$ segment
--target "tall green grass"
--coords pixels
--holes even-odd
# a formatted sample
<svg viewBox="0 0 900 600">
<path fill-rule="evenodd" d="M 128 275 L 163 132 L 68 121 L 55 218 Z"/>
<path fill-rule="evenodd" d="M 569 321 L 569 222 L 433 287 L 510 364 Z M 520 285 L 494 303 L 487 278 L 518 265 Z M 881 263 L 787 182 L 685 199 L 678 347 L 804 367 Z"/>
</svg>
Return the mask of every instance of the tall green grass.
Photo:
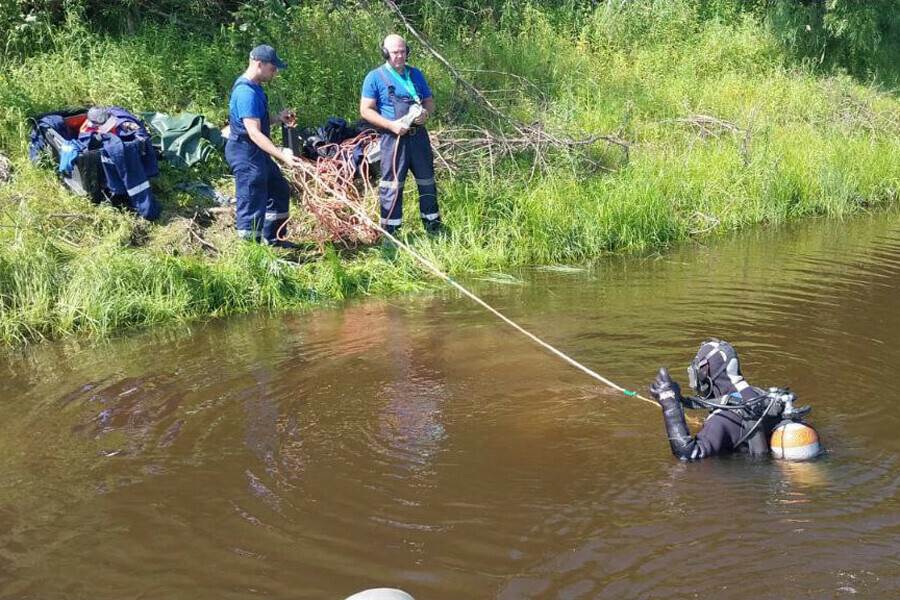
<svg viewBox="0 0 900 600">
<path fill-rule="evenodd" d="M 900 102 L 890 93 L 839 74 L 822 76 L 794 62 L 766 23 L 738 10 L 726 18 L 709 18 L 709 3 L 647 1 L 543 8 L 531 3 L 508 3 L 500 18 L 454 27 L 453 5 L 426 4 L 421 23 L 434 44 L 481 89 L 504 91 L 493 96 L 502 108 L 526 123 L 538 118 L 551 128 L 574 135 L 619 133 L 632 143 L 627 163 L 617 147 L 596 147 L 591 153 L 605 168 L 596 170 L 560 154 L 548 169 L 533 171 L 526 157 L 462 176 L 440 173 L 440 204 L 452 235 L 433 241 L 420 233 L 413 185 L 408 186 L 405 228 L 415 248 L 455 276 L 518 265 L 591 261 L 610 252 L 640 251 L 762 223 L 777 223 L 813 215 L 839 216 L 895 203 L 900 185 Z M 150 225 L 107 206 L 96 207 L 60 188 L 51 169 L 28 164 L 26 116 L 70 105 L 117 104 L 139 111 L 199 112 L 216 122 L 224 121 L 231 82 L 244 68 L 249 48 L 262 41 L 274 44 L 290 65 L 269 88 L 272 107 L 293 106 L 307 124 L 333 115 L 355 119 L 360 83 L 367 70 L 378 64 L 379 39 L 398 26 L 387 13 L 312 5 L 287 9 L 283 23 L 265 16 L 262 3 L 249 5 L 226 27 L 145 25 L 127 37 L 98 32 L 74 19 L 26 58 L 0 57 L 0 149 L 14 160 L 14 179 L 0 189 L 0 342 L 14 344 L 75 334 L 102 337 L 127 328 L 263 309 L 284 310 L 355 295 L 395 293 L 425 286 L 430 277 L 405 254 L 385 262 L 377 250 L 313 252 L 297 264 L 268 249 L 238 243 L 227 224 L 202 223 L 204 237 L 221 251 L 213 256 L 192 241 L 187 228 L 200 204 L 174 187 L 181 179 L 201 179 L 228 191 L 231 182 L 221 157 L 191 171 L 165 170 L 154 186 L 164 207 L 161 223 Z M 433 127 L 490 120 L 434 58 L 415 45 L 413 63 L 427 73 L 440 109 Z M 731 126 L 700 128 L 699 114 L 717 118 Z"/>
</svg>

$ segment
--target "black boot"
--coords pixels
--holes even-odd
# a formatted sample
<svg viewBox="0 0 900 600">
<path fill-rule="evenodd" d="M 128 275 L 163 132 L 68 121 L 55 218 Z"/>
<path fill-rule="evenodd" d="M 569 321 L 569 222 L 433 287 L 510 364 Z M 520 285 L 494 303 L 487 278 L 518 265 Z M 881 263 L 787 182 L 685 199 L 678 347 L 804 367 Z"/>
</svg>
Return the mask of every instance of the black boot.
<svg viewBox="0 0 900 600">
<path fill-rule="evenodd" d="M 442 223 L 438 218 L 438 220 L 428 221 L 423 219 L 423 226 L 427 234 L 433 237 L 444 236 L 448 234 L 447 228 Z"/>
</svg>

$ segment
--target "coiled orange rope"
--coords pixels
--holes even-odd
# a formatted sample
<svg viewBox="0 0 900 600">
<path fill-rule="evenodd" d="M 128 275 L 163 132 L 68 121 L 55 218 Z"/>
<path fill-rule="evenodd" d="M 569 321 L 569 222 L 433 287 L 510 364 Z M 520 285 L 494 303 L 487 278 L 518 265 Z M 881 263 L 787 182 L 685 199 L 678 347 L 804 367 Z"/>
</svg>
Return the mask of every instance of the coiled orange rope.
<svg viewBox="0 0 900 600">
<path fill-rule="evenodd" d="M 367 213 L 367 200 L 378 198 L 370 179 L 370 166 L 366 157 L 373 144 L 378 143 L 379 134 L 371 129 L 338 144 L 325 144 L 317 148 L 321 156 L 315 160 L 301 159 L 300 164 L 287 172 L 289 182 L 301 204 L 313 217 L 313 238 L 321 246 L 329 240 L 350 248 L 363 244 L 373 244 L 377 239 L 380 233 L 359 215 Z M 357 168 L 353 162 L 353 152 L 361 146 L 363 156 Z M 287 221 L 277 231 L 277 238 L 282 240 Z"/>
</svg>

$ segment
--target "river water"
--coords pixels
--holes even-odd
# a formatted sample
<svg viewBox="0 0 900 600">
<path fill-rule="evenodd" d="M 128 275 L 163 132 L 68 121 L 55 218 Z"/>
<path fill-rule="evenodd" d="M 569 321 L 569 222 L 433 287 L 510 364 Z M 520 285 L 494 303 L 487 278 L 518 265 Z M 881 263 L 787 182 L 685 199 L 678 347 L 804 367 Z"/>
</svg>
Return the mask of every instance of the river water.
<svg viewBox="0 0 900 600">
<path fill-rule="evenodd" d="M 422 600 L 458 599 L 705 598 L 900 598 L 900 419 L 895 388 L 900 355 L 900 218 L 896 214 L 757 231 L 648 257 L 612 258 L 591 269 L 532 269 L 467 281 L 489 303 L 604 376 L 643 393 L 659 365 L 667 365 L 686 388 L 684 369 L 704 337 L 715 335 L 733 342 L 752 385 L 789 385 L 805 405 L 829 452 L 817 461 L 794 464 L 735 456 L 688 464 L 671 457 L 657 407 L 609 389 L 550 355 L 454 291 L 361 302 L 288 316 L 236 318 L 180 330 L 157 330 L 102 345 L 49 344 L 0 362 L 0 598 L 340 599 L 364 588 L 394 585 Z"/>
</svg>

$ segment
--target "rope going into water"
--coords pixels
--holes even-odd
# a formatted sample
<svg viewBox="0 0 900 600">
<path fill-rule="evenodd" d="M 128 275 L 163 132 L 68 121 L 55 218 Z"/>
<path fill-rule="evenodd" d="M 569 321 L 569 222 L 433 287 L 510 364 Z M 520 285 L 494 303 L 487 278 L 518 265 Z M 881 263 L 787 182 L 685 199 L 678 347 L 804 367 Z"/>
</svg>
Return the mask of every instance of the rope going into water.
<svg viewBox="0 0 900 600">
<path fill-rule="evenodd" d="M 344 197 L 343 193 L 336 193 L 334 197 L 356 212 L 371 227 L 383 234 L 395 244 L 404 250 L 435 274 L 463 294 L 548 351 L 589 376 L 622 393 L 629 397 L 635 398 L 651 403 L 655 406 L 659 406 L 657 402 L 619 385 L 590 369 L 525 329 L 503 314 L 447 275 L 436 266 L 404 243 L 388 232 L 365 214 L 364 210 Z"/>
</svg>

